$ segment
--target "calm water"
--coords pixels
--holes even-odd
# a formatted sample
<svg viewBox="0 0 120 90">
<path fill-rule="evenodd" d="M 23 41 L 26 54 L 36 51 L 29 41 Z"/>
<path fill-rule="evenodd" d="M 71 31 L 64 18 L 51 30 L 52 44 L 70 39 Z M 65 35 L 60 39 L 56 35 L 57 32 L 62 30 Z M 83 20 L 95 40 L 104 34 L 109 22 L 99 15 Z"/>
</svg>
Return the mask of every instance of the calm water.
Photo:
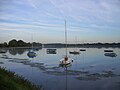
<svg viewBox="0 0 120 90">
<path fill-rule="evenodd" d="M 59 67 L 59 60 L 64 57 L 65 53 L 65 48 L 61 48 L 57 49 L 57 54 L 46 54 L 46 49 L 44 48 L 34 52 L 38 53 L 36 54 L 38 55 L 34 58 L 29 58 L 27 55 L 28 50 L 22 49 L 14 49 L 6 50 L 8 51 L 4 54 L 1 54 L 0 52 L 0 66 L 2 67 L 6 67 L 7 70 L 13 71 L 34 83 L 35 84 L 40 86 L 45 90 L 120 90 L 120 49 L 117 48 L 113 49 L 114 51 L 117 55 L 117 57 L 112 57 L 104 56 L 104 52 L 105 48 L 100 49 L 94 48 L 87 48 L 86 51 L 81 51 L 80 55 L 76 55 L 68 54 L 74 61 L 73 61 L 72 65 L 67 67 L 68 68 L 63 67 Z M 70 50 L 74 50 L 73 48 L 69 48 L 68 51 L 69 52 Z"/>
</svg>

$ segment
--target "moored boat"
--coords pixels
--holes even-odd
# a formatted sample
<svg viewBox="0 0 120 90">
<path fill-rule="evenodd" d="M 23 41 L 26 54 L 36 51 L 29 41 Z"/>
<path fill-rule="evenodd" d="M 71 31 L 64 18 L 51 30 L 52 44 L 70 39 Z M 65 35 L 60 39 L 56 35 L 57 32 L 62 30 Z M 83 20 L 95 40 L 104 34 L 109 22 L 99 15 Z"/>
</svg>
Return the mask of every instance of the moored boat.
<svg viewBox="0 0 120 90">
<path fill-rule="evenodd" d="M 73 61 L 70 57 L 67 56 L 67 37 L 66 24 L 66 20 L 65 22 L 65 37 L 66 49 L 66 56 L 60 60 L 59 65 L 64 66 L 71 64 Z"/>
<path fill-rule="evenodd" d="M 76 55 L 81 53 L 77 51 L 71 51 L 68 53 L 73 54 L 75 54 Z"/>
<path fill-rule="evenodd" d="M 27 54 L 29 58 L 33 58 L 37 56 L 37 54 L 35 52 L 31 51 L 30 50 Z"/>
<path fill-rule="evenodd" d="M 47 54 L 56 54 L 56 49 L 48 49 L 46 50 Z"/>
<path fill-rule="evenodd" d="M 113 50 L 104 50 L 104 52 L 113 52 Z"/>
<path fill-rule="evenodd" d="M 72 59 L 68 57 L 65 57 L 60 60 L 60 65 L 67 65 L 72 63 L 70 62 L 74 62 L 73 61 Z"/>
<path fill-rule="evenodd" d="M 86 49 L 80 49 L 80 51 L 86 51 Z"/>
</svg>

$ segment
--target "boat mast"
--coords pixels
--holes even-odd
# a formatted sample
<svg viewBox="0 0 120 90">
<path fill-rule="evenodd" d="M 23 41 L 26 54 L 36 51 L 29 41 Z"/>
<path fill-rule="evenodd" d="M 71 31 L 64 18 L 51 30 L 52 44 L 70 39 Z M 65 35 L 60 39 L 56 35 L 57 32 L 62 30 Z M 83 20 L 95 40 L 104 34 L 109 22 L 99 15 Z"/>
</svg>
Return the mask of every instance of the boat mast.
<svg viewBox="0 0 120 90">
<path fill-rule="evenodd" d="M 65 37 L 66 49 L 66 58 L 67 56 L 67 35 L 66 24 L 66 19 L 65 21 Z"/>
<path fill-rule="evenodd" d="M 75 37 L 75 48 L 77 52 L 77 37 Z"/>
<path fill-rule="evenodd" d="M 33 33 L 32 35 L 32 51 L 33 49 Z"/>
</svg>

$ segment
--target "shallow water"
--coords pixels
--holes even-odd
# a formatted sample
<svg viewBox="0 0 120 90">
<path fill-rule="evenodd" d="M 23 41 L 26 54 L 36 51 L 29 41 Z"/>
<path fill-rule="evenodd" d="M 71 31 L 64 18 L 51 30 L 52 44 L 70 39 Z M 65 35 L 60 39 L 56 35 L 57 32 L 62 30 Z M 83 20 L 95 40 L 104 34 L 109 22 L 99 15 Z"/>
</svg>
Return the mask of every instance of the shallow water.
<svg viewBox="0 0 120 90">
<path fill-rule="evenodd" d="M 82 51 L 81 50 L 80 55 L 77 55 L 67 54 L 74 60 L 72 64 L 66 68 L 64 67 L 59 67 L 59 60 L 65 56 L 65 48 L 58 48 L 57 50 L 57 54 L 46 54 L 46 48 L 44 48 L 34 52 L 38 53 L 36 54 L 38 55 L 34 58 L 29 58 L 27 55 L 28 50 L 22 49 L 11 49 L 7 50 L 7 52 L 3 54 L 2 52 L 0 55 L 0 66 L 2 67 L 6 67 L 7 70 L 13 71 L 34 83 L 35 84 L 41 86 L 45 90 L 91 90 L 120 90 L 120 49 L 116 48 L 115 49 L 109 48 L 113 50 L 118 55 L 115 57 L 109 57 L 104 55 L 105 51 L 104 53 L 105 48 L 98 49 L 96 48 L 86 48 L 86 51 Z M 68 48 L 68 52 L 69 54 L 69 51 L 74 50 L 73 48 Z"/>
</svg>

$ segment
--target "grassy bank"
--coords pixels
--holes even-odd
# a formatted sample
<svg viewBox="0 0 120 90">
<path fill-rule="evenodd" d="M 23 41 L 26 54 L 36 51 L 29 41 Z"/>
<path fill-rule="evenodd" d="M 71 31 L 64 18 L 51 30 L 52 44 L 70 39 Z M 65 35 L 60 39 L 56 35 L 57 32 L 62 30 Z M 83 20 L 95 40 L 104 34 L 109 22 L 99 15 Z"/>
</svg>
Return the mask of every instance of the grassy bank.
<svg viewBox="0 0 120 90">
<path fill-rule="evenodd" d="M 39 90 L 41 89 L 31 83 L 27 80 L 26 80 L 22 77 L 19 76 L 12 72 L 8 71 L 3 68 L 0 67 L 0 90 Z"/>
</svg>

